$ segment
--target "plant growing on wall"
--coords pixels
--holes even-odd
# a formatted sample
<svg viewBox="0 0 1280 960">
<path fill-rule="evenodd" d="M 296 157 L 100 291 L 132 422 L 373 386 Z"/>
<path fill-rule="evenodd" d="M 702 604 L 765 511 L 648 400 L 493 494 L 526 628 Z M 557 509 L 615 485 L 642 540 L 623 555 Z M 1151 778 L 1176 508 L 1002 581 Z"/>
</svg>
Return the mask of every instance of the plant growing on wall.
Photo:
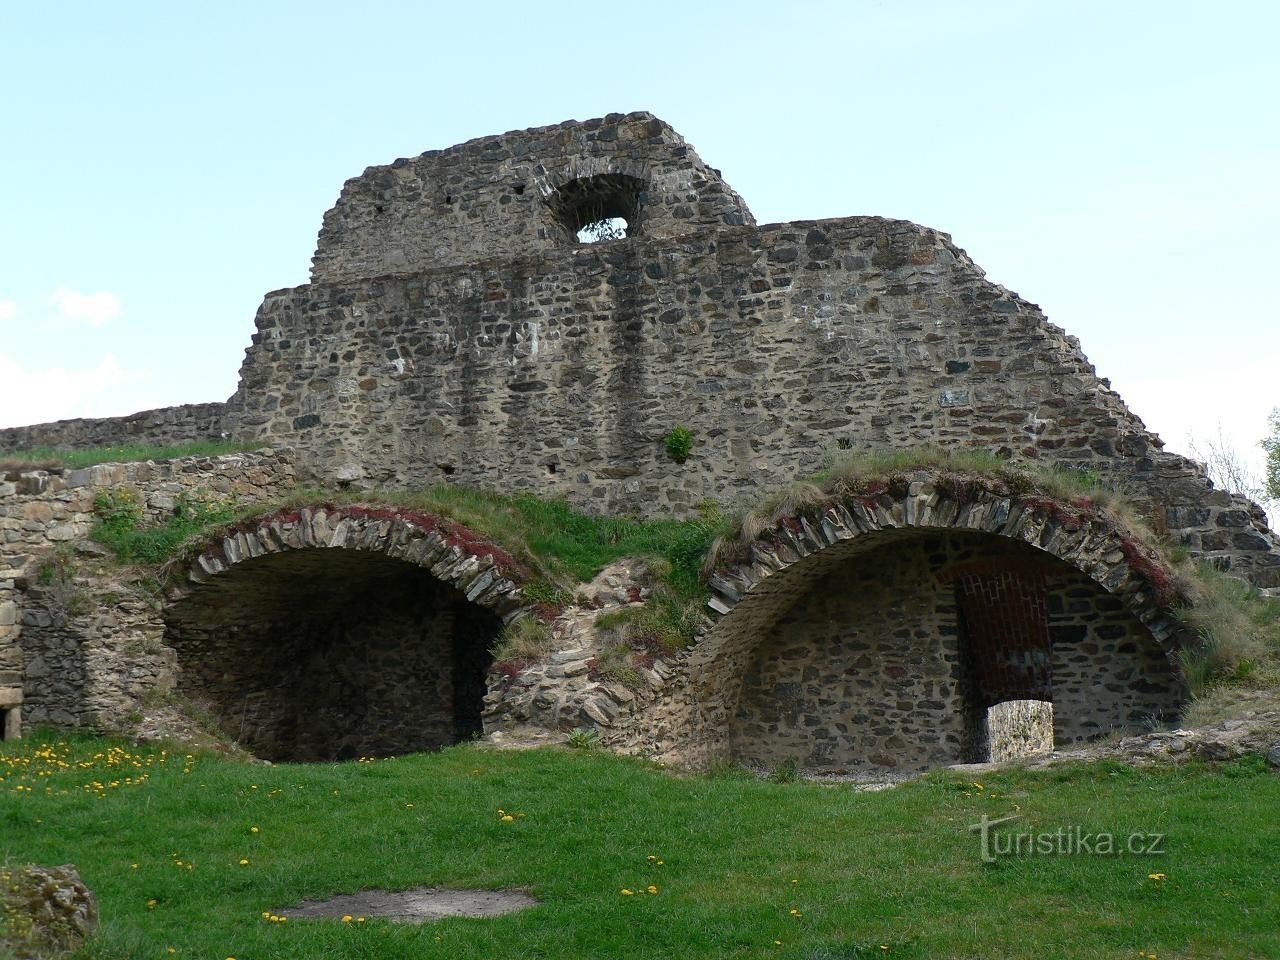
<svg viewBox="0 0 1280 960">
<path fill-rule="evenodd" d="M 682 425 L 677 425 L 668 432 L 664 439 L 666 451 L 671 460 L 680 464 L 684 463 L 689 457 L 693 443 L 693 435 L 691 431 Z"/>
</svg>

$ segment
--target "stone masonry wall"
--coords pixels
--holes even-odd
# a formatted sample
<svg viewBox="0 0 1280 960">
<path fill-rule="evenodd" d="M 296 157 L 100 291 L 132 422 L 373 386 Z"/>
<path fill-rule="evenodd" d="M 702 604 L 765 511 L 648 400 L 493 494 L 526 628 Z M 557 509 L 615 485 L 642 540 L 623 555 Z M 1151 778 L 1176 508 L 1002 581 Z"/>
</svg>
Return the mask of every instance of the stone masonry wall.
<svg viewBox="0 0 1280 960">
<path fill-rule="evenodd" d="M 174 688 L 177 664 L 173 652 L 163 642 L 164 627 L 157 600 L 88 555 L 79 558 L 80 568 L 64 582 L 42 583 L 37 575 L 28 588 L 22 619 L 22 641 L 24 668 L 25 723 L 126 731 L 145 707 Z"/>
<path fill-rule="evenodd" d="M 1140 622 L 1116 597 L 1101 590 L 1084 574 L 1064 568 L 1054 576 L 1049 589 L 1049 628 L 1051 641 L 1054 742 L 1063 746 L 1119 732 L 1141 732 L 1177 717 L 1187 696 L 1177 665 L 1151 640 Z"/>
<path fill-rule="evenodd" d="M 410 564 L 352 551 L 312 549 L 251 560 L 169 610 L 166 639 L 181 663 L 179 690 L 218 719 L 224 731 L 259 756 L 272 760 L 326 761 L 438 748 L 477 732 L 489 650 L 501 626 L 496 616 L 469 605 L 461 594 Z"/>
<path fill-rule="evenodd" d="M 204 403 L 183 405 L 145 411 L 121 417 L 89 419 L 72 419 L 40 424 L 0 429 L 0 460 L 6 451 L 40 448 L 72 449 L 133 444 L 164 447 L 189 442 L 221 439 L 227 435 L 224 421 L 225 403 Z"/>
<path fill-rule="evenodd" d="M 746 675 L 730 744 L 735 758 L 767 767 L 788 759 L 810 769 L 891 768 L 913 770 L 974 759 L 974 729 L 960 656 L 954 589 L 934 578 L 929 554 L 942 545 L 914 542 L 878 551 L 874 562 L 845 565 L 828 575 L 792 607 L 761 642 Z"/>
<path fill-rule="evenodd" d="M 653 514 L 689 512 L 701 499 L 746 500 L 818 469 L 832 453 L 925 444 L 968 446 L 1096 470 L 1130 486 L 1169 535 L 1264 586 L 1280 585 L 1280 545 L 1247 502 L 1212 489 L 1198 465 L 1168 454 L 1091 367 L 1074 339 L 1047 321 L 1035 305 L 992 283 L 946 235 L 910 223 L 869 217 L 711 230 L 672 239 L 641 237 L 377 279 L 317 284 L 271 293 L 261 307 L 230 415 L 237 436 L 296 446 L 304 469 L 321 478 L 415 487 L 444 481 L 565 496 L 593 510 Z M 662 438 L 678 423 L 693 430 L 693 455 L 682 465 L 668 459 Z"/>
<path fill-rule="evenodd" d="M 960 534 L 929 534 L 887 546 L 857 561 L 839 566 L 814 585 L 763 635 L 747 670 L 730 740 L 734 756 L 766 767 L 788 759 L 814 769 L 873 767 L 911 769 L 982 759 L 980 725 L 986 706 L 980 691 L 990 686 L 972 638 L 959 624 L 956 586 L 948 571 L 1033 553 L 999 540 Z M 1119 731 L 1135 731 L 1175 717 L 1185 695 L 1174 665 L 1141 622 L 1088 576 L 1059 561 L 1038 563 L 1046 571 L 1052 674 L 1048 683 L 1057 743 L 1066 744 Z"/>
<path fill-rule="evenodd" d="M 247 499 L 268 499 L 294 487 L 294 471 L 287 456 L 270 451 L 167 461 L 99 465 L 78 470 L 11 470 L 0 476 L 0 690 L 25 689 L 23 715 L 27 722 L 71 716 L 81 723 L 110 727 L 140 706 L 150 676 L 161 689 L 166 684 L 163 654 L 151 648 L 161 626 L 158 616 L 121 586 L 93 576 L 71 587 L 83 597 L 84 612 L 59 619 L 50 616 L 50 586 L 41 582 L 41 568 L 52 558 L 67 554 L 77 565 L 94 561 L 93 553 L 72 553 L 76 543 L 85 539 L 94 525 L 93 500 L 100 490 L 124 485 L 138 491 L 147 521 L 156 523 L 172 515 L 179 498 L 231 495 Z M 90 670 L 84 663 L 89 650 L 99 665 Z"/>
<path fill-rule="evenodd" d="M 671 237 L 711 227 L 754 223 L 747 206 L 674 130 L 650 114 L 640 112 L 488 136 L 367 170 L 346 183 L 335 206 L 325 214 L 311 273 L 315 281 L 329 281 L 378 276 L 543 252 L 576 244 L 575 227 L 565 221 L 574 185 L 589 185 L 593 178 L 614 178 L 638 188 L 638 196 L 621 200 L 610 193 L 578 197 L 606 216 L 623 215 L 629 222 L 628 236 Z"/>
</svg>

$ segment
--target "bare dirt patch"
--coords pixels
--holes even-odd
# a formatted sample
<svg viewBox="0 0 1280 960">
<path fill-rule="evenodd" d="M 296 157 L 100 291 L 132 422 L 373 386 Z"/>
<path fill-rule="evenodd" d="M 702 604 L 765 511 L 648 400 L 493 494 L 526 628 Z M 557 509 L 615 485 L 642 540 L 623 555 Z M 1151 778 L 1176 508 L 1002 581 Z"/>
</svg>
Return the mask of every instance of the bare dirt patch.
<svg viewBox="0 0 1280 960">
<path fill-rule="evenodd" d="M 368 890 L 337 896 L 323 900 L 305 900 L 292 907 L 281 908 L 277 913 L 290 918 L 313 918 L 376 917 L 402 922 L 424 922 L 447 917 L 492 917 L 519 911 L 536 905 L 538 901 L 521 890 L 478 890 L 419 887 L 400 891 Z"/>
</svg>

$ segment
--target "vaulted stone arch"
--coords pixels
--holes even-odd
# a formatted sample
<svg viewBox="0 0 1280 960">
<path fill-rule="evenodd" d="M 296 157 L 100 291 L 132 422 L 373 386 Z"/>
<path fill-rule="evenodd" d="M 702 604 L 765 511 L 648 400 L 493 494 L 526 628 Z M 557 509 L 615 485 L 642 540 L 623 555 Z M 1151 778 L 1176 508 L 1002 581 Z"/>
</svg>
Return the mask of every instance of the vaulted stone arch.
<svg viewBox="0 0 1280 960">
<path fill-rule="evenodd" d="M 223 730 L 257 754 L 273 760 L 329 760 L 434 749 L 481 732 L 481 710 L 492 647 L 504 623 L 528 612 L 520 591 L 527 572 L 503 550 L 455 521 L 419 511 L 361 505 L 280 511 L 245 521 L 194 551 L 175 572 L 165 608 L 166 639 L 179 655 L 178 689 L 214 716 Z"/>
<path fill-rule="evenodd" d="M 691 757 L 704 762 L 731 755 L 762 762 L 787 758 L 811 765 L 925 766 L 973 759 L 972 732 L 948 719 L 957 703 L 995 702 L 1016 689 L 1062 705 L 1054 727 L 1060 741 L 1085 739 L 1154 715 L 1167 718 L 1184 697 L 1176 662 L 1180 627 L 1169 611 L 1174 592 L 1170 572 L 1157 556 L 1101 511 L 1035 496 L 999 495 L 972 485 L 935 484 L 933 475 L 921 471 L 896 488 L 787 515 L 709 577 L 715 623 L 688 655 Z M 985 661 L 1016 665 L 1006 676 L 972 676 L 976 638 L 966 638 L 966 613 L 970 629 L 1001 633 L 986 645 Z"/>
</svg>

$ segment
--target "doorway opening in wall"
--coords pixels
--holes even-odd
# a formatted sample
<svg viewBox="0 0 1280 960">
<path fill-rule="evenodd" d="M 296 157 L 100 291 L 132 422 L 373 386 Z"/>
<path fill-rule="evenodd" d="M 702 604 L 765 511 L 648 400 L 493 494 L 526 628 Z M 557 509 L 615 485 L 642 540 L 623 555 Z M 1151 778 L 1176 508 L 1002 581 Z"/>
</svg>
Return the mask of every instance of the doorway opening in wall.
<svg viewBox="0 0 1280 960">
<path fill-rule="evenodd" d="M 944 574 L 954 585 L 962 684 L 964 691 L 964 752 L 969 762 L 990 762 L 1052 750 L 1053 743 L 1052 668 L 1046 578 L 1038 564 L 998 557 L 960 565 Z"/>
<path fill-rule="evenodd" d="M 645 185 L 643 180 L 621 174 L 603 174 L 571 180 L 550 196 L 547 202 L 556 220 L 568 239 L 585 244 L 622 239 L 637 234 Z"/>
</svg>

